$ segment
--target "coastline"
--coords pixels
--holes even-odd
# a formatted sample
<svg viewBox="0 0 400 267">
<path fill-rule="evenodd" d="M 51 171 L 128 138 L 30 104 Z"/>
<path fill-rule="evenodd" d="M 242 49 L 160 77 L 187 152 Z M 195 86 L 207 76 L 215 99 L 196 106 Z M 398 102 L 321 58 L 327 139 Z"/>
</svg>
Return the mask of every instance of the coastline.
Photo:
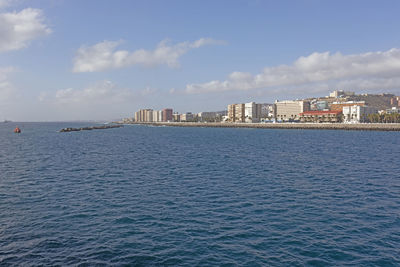
<svg viewBox="0 0 400 267">
<path fill-rule="evenodd" d="M 370 131 L 400 131 L 400 123 L 365 123 L 356 124 L 334 123 L 211 123 L 189 122 L 134 122 L 129 124 L 159 126 L 186 127 L 203 127 L 226 128 L 246 128 L 269 129 L 290 129 L 329 130 L 347 130 Z"/>
</svg>

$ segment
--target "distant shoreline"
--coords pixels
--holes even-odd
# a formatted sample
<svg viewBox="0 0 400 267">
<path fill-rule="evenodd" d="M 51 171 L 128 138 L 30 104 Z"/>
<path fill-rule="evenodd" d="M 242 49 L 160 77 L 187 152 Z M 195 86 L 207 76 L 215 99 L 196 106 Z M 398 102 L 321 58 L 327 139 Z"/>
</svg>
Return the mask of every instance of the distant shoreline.
<svg viewBox="0 0 400 267">
<path fill-rule="evenodd" d="M 127 124 L 159 126 L 186 127 L 203 127 L 226 128 L 248 128 L 271 129 L 308 129 L 313 130 L 317 129 L 332 130 L 348 130 L 371 131 L 400 131 L 400 123 L 364 123 L 356 124 L 334 123 L 210 123 L 188 122 L 135 122 Z"/>
</svg>

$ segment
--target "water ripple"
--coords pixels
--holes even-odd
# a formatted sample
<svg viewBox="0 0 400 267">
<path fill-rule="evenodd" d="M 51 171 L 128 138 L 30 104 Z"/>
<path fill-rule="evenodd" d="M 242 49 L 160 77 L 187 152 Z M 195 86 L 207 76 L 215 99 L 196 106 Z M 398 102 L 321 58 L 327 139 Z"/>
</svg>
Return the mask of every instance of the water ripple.
<svg viewBox="0 0 400 267">
<path fill-rule="evenodd" d="M 160 265 L 183 266 L 302 266 L 306 265 L 321 266 L 351 265 L 362 266 L 400 266 L 400 176 L 396 168 L 400 144 L 398 133 L 380 132 L 221 129 L 128 126 L 120 129 L 62 134 L 55 132 L 61 128 L 73 126 L 60 123 L 25 123 L 22 135 L 13 135 L 13 124 L 0 127 L 0 265 L 66 265 L 89 266 L 127 265 L 148 266 Z"/>
</svg>

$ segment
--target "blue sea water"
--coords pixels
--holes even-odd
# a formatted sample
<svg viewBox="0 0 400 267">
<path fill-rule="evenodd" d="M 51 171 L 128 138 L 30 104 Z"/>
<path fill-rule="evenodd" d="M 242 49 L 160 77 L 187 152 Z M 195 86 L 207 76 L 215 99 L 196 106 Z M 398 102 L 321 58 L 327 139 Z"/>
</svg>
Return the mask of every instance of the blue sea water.
<svg viewBox="0 0 400 267">
<path fill-rule="evenodd" d="M 60 128 L 92 125 L 72 123 L 21 123 L 22 134 L 11 133 L 16 124 L 0 124 L 0 265 L 54 265 L 219 266 L 327 266 L 347 265 L 368 266 L 400 266 L 400 133 L 396 132 L 208 128 L 195 128 L 128 126 L 123 128 L 65 133 L 57 133 Z"/>
</svg>

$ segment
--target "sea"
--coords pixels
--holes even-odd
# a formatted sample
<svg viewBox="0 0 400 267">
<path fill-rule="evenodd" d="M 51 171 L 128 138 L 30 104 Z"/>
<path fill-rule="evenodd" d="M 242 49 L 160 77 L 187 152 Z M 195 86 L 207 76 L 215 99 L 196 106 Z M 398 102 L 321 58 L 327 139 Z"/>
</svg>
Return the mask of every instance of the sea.
<svg viewBox="0 0 400 267">
<path fill-rule="evenodd" d="M 0 266 L 248 266 L 400 266 L 400 132 L 262 129 L 159 127 L 128 125 L 122 128 L 63 133 L 58 132 L 61 128 L 91 126 L 95 123 L 17 123 L 23 133 L 13 134 L 16 123 L 1 123 L 0 128 Z"/>
</svg>

